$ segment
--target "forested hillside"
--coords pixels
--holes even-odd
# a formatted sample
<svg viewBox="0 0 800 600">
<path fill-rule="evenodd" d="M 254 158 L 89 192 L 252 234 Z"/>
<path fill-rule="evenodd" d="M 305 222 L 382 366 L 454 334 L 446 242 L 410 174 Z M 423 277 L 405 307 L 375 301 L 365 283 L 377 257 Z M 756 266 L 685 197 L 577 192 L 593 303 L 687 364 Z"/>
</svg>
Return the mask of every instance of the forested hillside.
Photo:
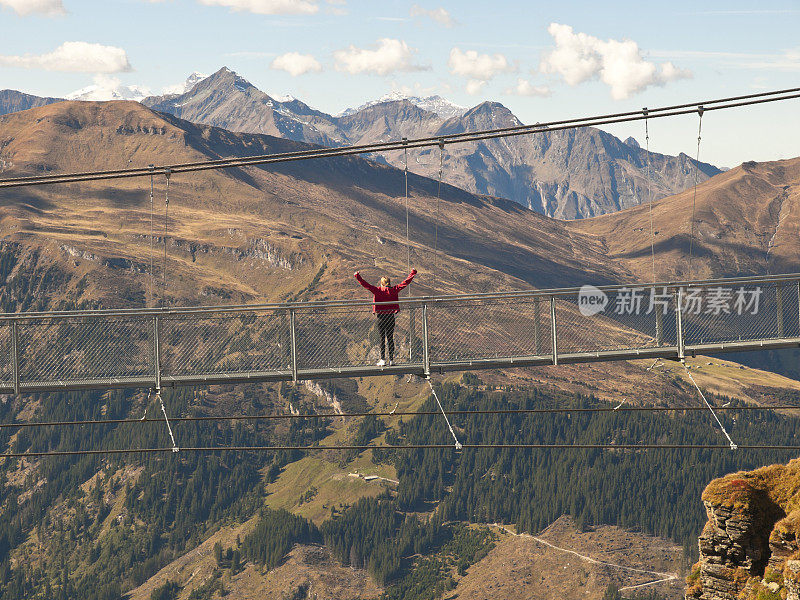
<svg viewBox="0 0 800 600">
<path fill-rule="evenodd" d="M 367 568 L 376 581 L 386 586 L 386 598 L 412 600 L 436 597 L 420 590 L 451 589 L 459 577 L 491 547 L 492 535 L 461 528 L 457 523 L 514 523 L 520 531 L 536 532 L 562 514 L 571 514 L 583 525 L 610 523 L 670 537 L 682 543 L 689 554 L 704 516 L 697 496 L 710 479 L 728 472 L 790 458 L 788 453 L 767 456 L 757 451 L 666 450 L 628 451 L 485 449 L 487 450 L 386 450 L 372 458 L 396 466 L 400 482 L 397 493 L 360 501 L 331 515 L 319 529 L 298 518 L 293 522 L 263 509 L 264 483 L 301 455 L 282 452 L 199 454 L 72 456 L 6 460 L 0 467 L 5 491 L 0 525 L 0 598 L 72 598 L 80 589 L 83 598 L 111 599 L 136 586 L 226 523 L 242 522 L 261 513 L 259 524 L 234 548 L 219 548 L 219 569 L 237 569 L 247 561 L 266 567 L 277 565 L 294 542 L 324 542 L 343 565 Z M 720 444 L 721 436 L 706 412 L 677 411 L 662 413 L 623 412 L 454 416 L 457 435 L 471 443 L 661 443 Z M 162 421 L 56 429 L 45 427 L 1 428 L 2 443 L 14 451 L 63 450 L 165 446 L 166 432 Z M 284 428 L 266 423 L 182 422 L 174 426 L 183 446 L 209 445 L 310 444 L 328 434 L 335 420 L 298 418 Z M 467 378 L 473 385 L 445 384 L 440 391 L 444 405 L 454 410 L 608 406 L 592 398 L 534 389 L 480 390 L 476 378 Z M 145 410 L 142 396 L 119 392 L 102 395 L 88 392 L 36 397 L 37 412 L 54 419 L 79 420 L 140 415 Z M 723 423 L 739 443 L 800 443 L 796 419 L 768 412 L 725 413 Z M 405 421 L 385 435 L 390 444 L 449 443 L 451 439 L 440 415 L 422 415 Z M 192 389 L 166 395 L 170 414 L 196 415 L 199 407 Z M 17 422 L 16 402 L 1 404 L 3 423 Z M 361 428 L 361 437 L 379 434 L 380 427 Z M 320 457 L 336 462 L 342 458 L 322 453 Z M 421 410 L 436 408 L 430 400 Z"/>
</svg>

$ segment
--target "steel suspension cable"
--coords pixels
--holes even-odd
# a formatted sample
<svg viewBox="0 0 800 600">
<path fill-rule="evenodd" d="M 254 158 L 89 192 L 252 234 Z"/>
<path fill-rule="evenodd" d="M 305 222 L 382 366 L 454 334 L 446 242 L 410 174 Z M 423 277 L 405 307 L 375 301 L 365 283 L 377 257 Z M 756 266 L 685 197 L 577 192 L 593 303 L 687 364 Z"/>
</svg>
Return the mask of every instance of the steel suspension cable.
<svg viewBox="0 0 800 600">
<path fill-rule="evenodd" d="M 579 128 L 635 121 L 645 119 L 640 110 L 592 117 L 586 117 L 526 125 L 412 139 L 405 142 L 385 142 L 337 148 L 326 148 L 248 157 L 183 163 L 155 168 L 157 173 L 165 173 L 168 168 L 173 172 L 194 172 L 214 169 L 253 166 L 292 161 L 405 149 L 437 146 L 442 140 L 446 143 L 466 142 Z M 800 87 L 782 90 L 658 108 L 649 110 L 649 118 L 662 118 L 694 113 L 701 103 L 705 111 L 720 110 L 800 98 Z M 150 170 L 145 168 L 124 169 L 42 176 L 29 176 L 0 180 L 0 188 L 47 184 L 147 176 Z M 682 110 L 688 107 L 696 107 L 686 110 Z"/>
<path fill-rule="evenodd" d="M 616 407 L 577 407 L 514 409 L 458 410 L 443 410 L 444 414 L 451 416 L 521 415 L 536 414 L 606 413 L 667 412 L 679 411 L 688 412 L 708 411 L 705 406 L 640 406 L 620 406 Z M 272 414 L 218 415 L 202 415 L 169 418 L 171 422 L 261 421 L 307 419 L 378 417 L 407 417 L 439 415 L 442 411 L 436 410 L 424 411 L 354 412 L 350 413 Z M 163 418 L 146 418 L 146 411 L 143 418 L 97 419 L 93 420 L 39 421 L 0 423 L 0 429 L 72 426 L 90 426 L 147 423 L 163 423 Z M 743 406 L 714 406 L 715 411 L 800 410 L 800 406 L 791 405 L 758 406 L 747 405 Z"/>
<path fill-rule="evenodd" d="M 410 253 L 409 230 L 410 230 L 409 223 L 409 200 L 408 177 L 408 151 L 407 146 L 404 146 L 404 169 L 405 193 L 405 205 L 406 227 L 406 239 L 407 261 L 407 271 L 410 271 L 411 267 Z M 407 138 L 403 137 L 402 140 L 405 144 L 407 142 Z"/>
<path fill-rule="evenodd" d="M 707 110 L 713 110 L 800 98 L 800 87 L 693 102 L 650 109 L 651 114 L 705 105 Z M 576 118 L 528 125 L 522 125 L 471 132 L 466 132 L 434 137 L 417 138 L 412 142 L 432 142 L 428 146 L 435 145 L 435 140 L 445 139 L 449 142 L 458 141 L 477 134 L 488 133 L 499 133 L 521 131 L 528 133 L 558 125 L 572 125 L 583 128 L 582 122 L 600 119 L 613 119 L 638 115 L 642 111 L 629 111 L 627 112 L 613 113 L 591 117 Z M 77 173 L 68 175 L 30 176 L 15 178 L 8 180 L 0 180 L 0 187 L 10 187 L 3 185 L 7 182 L 17 182 L 21 184 L 27 181 L 49 179 L 74 175 L 95 175 L 104 176 L 121 175 L 140 176 L 146 174 L 145 170 L 136 168 Z M 171 166 L 173 171 L 182 167 L 203 166 L 210 168 L 225 168 L 227 162 L 237 159 L 215 159 L 217 160 L 186 163 Z M 390 149 L 400 149 L 396 142 L 389 148 L 381 148 L 388 144 L 374 143 L 344 147 L 340 150 L 362 150 L 357 153 L 366 153 L 375 148 Z M 253 159 L 276 157 L 285 157 L 291 159 L 298 159 L 320 150 L 307 150 L 293 152 L 251 157 Z M 728 106 L 714 107 L 710 105 L 742 101 Z M 664 115 L 653 115 L 657 117 L 691 113 L 696 111 L 689 111 Z M 157 172 L 162 174 L 167 167 L 158 167 Z M 641 116 L 631 120 L 641 120 Z M 463 141 L 473 141 L 471 138 Z"/>
<path fill-rule="evenodd" d="M 171 173 L 170 169 L 166 173 L 165 209 L 164 230 L 164 248 L 163 271 L 163 281 L 161 299 L 161 305 L 163 307 L 167 289 L 167 246 L 168 224 L 169 192 Z"/>
<path fill-rule="evenodd" d="M 454 446 L 456 450 L 461 450 L 463 446 L 460 442 L 455 432 L 439 399 L 431 380 L 429 375 L 426 379 L 429 385 L 430 389 L 443 416 L 445 420 L 448 427 L 449 431 L 452 436 L 454 440 Z"/>
<path fill-rule="evenodd" d="M 709 402 L 708 401 L 700 388 L 694 379 L 687 365 L 684 362 L 684 366 L 686 369 L 686 373 L 698 392 L 703 401 L 717 423 L 722 432 L 728 440 L 731 450 L 737 450 L 738 446 L 734 442 Z"/>
<path fill-rule="evenodd" d="M 689 252 L 689 279 L 693 279 L 693 247 L 695 232 L 695 226 L 696 204 L 698 180 L 699 168 L 699 162 L 702 126 L 702 119 L 704 110 L 703 106 L 699 106 L 697 110 L 699 117 L 697 144 L 696 161 L 694 165 L 694 182 L 692 208 L 690 241 Z"/>
<path fill-rule="evenodd" d="M 466 450 L 506 449 L 511 450 L 551 449 L 560 450 L 609 450 L 616 451 L 627 450 L 631 451 L 654 450 L 722 450 L 731 451 L 728 445 L 698 444 L 591 444 L 507 443 L 494 443 L 476 444 L 464 443 L 461 449 Z M 180 453 L 251 452 L 274 451 L 301 451 L 305 452 L 322 451 L 414 450 L 423 449 L 454 450 L 453 444 L 404 444 L 402 445 L 316 445 L 234 446 L 205 446 L 180 448 Z M 0 459 L 9 458 L 30 458 L 52 456 L 74 456 L 160 453 L 169 454 L 175 453 L 172 447 L 152 447 L 148 448 L 101 449 L 58 451 L 43 451 L 12 453 L 0 453 Z M 754 444 L 737 446 L 739 450 L 800 451 L 800 445 L 768 445 Z"/>
<path fill-rule="evenodd" d="M 159 401 L 161 410 L 165 420 L 167 427 L 169 436 L 172 443 L 172 452 L 177 453 L 179 449 L 176 443 L 175 439 L 165 407 L 163 399 L 159 390 L 156 393 L 157 398 Z"/>
<path fill-rule="evenodd" d="M 146 305 L 154 304 L 155 285 L 154 282 L 154 172 L 155 166 L 151 164 L 149 168 L 151 172 L 150 175 L 150 245 L 149 259 L 150 264 L 149 273 L 149 284 L 150 292 L 148 301 Z"/>
<path fill-rule="evenodd" d="M 444 142 L 439 143 L 440 155 L 440 164 L 438 174 L 438 179 L 436 201 L 436 209 L 434 225 L 434 255 L 433 278 L 433 289 L 435 294 L 435 288 L 436 288 L 438 268 L 438 230 L 440 218 L 440 200 L 443 174 Z"/>
<path fill-rule="evenodd" d="M 649 211 L 649 220 L 651 249 L 652 281 L 655 285 L 656 280 L 655 267 L 654 236 L 653 217 L 652 179 L 651 160 L 649 148 L 648 110 L 645 106 L 643 110 L 645 117 L 645 130 L 647 169 L 648 195 Z"/>
</svg>

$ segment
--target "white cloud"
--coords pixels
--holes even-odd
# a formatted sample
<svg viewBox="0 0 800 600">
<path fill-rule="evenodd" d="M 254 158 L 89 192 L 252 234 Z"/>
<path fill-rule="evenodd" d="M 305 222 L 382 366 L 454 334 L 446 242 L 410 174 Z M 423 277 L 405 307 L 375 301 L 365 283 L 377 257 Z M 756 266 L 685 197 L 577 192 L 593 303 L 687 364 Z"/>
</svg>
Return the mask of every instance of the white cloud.
<svg viewBox="0 0 800 600">
<path fill-rule="evenodd" d="M 316 0 L 199 0 L 201 4 L 212 6 L 221 6 L 230 8 L 235 11 L 243 11 L 257 14 L 274 15 L 315 14 L 320 10 Z"/>
<path fill-rule="evenodd" d="M 70 100 L 98 101 L 121 100 L 132 100 L 139 101 L 150 95 L 149 89 L 135 85 L 131 86 L 123 85 L 118 78 L 105 75 L 96 75 L 94 78 L 94 84 L 68 94 L 65 97 Z"/>
<path fill-rule="evenodd" d="M 560 74 L 566 83 L 573 86 L 597 77 L 610 87 L 613 99 L 624 99 L 652 85 L 663 85 L 667 82 L 692 76 L 690 72 L 678 68 L 669 62 L 658 64 L 645 60 L 637 43 L 631 40 L 603 40 L 584 33 L 575 33 L 571 26 L 551 22 L 548 31 L 555 41 L 555 48 L 545 55 L 540 66 L 542 72 Z"/>
<path fill-rule="evenodd" d="M 320 63 L 310 54 L 302 54 L 295 52 L 290 52 L 279 56 L 274 59 L 271 64 L 271 68 L 285 71 L 293 76 L 297 76 L 310 72 L 318 72 L 322 70 Z"/>
<path fill-rule="evenodd" d="M 527 80 L 523 78 L 518 78 L 516 86 L 505 89 L 506 94 L 523 96 L 542 97 L 550 96 L 552 92 L 548 87 L 540 86 L 535 86 Z"/>
<path fill-rule="evenodd" d="M 58 16 L 67 14 L 63 6 L 62 0 L 0 0 L 0 6 L 9 8 L 16 12 L 19 16 L 25 16 L 33 14 L 40 14 L 46 16 Z"/>
<path fill-rule="evenodd" d="M 448 65 L 453 74 L 459 75 L 477 80 L 487 81 L 500 73 L 514 71 L 515 69 L 508 61 L 504 55 L 497 53 L 492 55 L 486 54 L 480 54 L 476 51 L 470 50 L 463 52 L 456 46 L 451 50 Z"/>
<path fill-rule="evenodd" d="M 410 10 L 410 15 L 413 17 L 426 17 L 443 26 L 448 28 L 453 27 L 456 23 L 448 11 L 442 7 L 434 9 L 426 9 L 417 4 L 413 4 Z"/>
<path fill-rule="evenodd" d="M 68 72 L 109 73 L 123 72 L 132 70 L 125 50 L 116 47 L 84 42 L 65 42 L 52 52 L 39 55 L 26 54 L 22 55 L 0 55 L 0 66 Z"/>
<path fill-rule="evenodd" d="M 466 85 L 466 90 L 468 94 L 473 95 L 477 95 L 483 88 L 487 82 L 484 80 L 470 79 Z"/>
<path fill-rule="evenodd" d="M 551 23 L 547 30 L 555 41 L 556 47 L 543 58 L 540 68 L 543 72 L 560 74 L 568 85 L 576 85 L 591 78 L 597 74 L 602 66 L 602 57 L 597 50 L 600 40 L 583 33 L 574 34 L 572 27 Z"/>
<path fill-rule="evenodd" d="M 348 48 L 334 52 L 337 70 L 347 72 L 351 74 L 368 73 L 383 75 L 398 71 L 413 71 L 426 70 L 428 67 L 413 64 L 413 57 L 416 50 L 408 46 L 405 41 L 387 38 L 379 39 L 373 48 L 358 48 L 352 45 Z"/>
</svg>

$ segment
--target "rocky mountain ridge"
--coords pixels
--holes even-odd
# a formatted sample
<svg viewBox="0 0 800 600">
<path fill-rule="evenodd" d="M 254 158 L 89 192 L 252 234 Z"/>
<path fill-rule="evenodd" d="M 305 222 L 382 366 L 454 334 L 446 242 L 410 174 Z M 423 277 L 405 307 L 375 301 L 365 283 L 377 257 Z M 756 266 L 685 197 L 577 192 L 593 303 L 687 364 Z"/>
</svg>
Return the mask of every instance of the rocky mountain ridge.
<svg viewBox="0 0 800 600">
<path fill-rule="evenodd" d="M 385 95 L 376 100 L 366 102 L 355 108 L 348 108 L 335 115 L 337 117 L 349 116 L 359 112 L 371 106 L 391 102 L 406 100 L 424 110 L 434 113 L 443 118 L 447 118 L 456 117 L 464 114 L 468 108 L 456 104 L 438 95 L 425 97 L 413 96 L 409 96 L 401 92 L 396 91 Z"/>
<path fill-rule="evenodd" d="M 711 482 L 703 493 L 702 498 L 709 519 L 699 539 L 700 559 L 687 579 L 687 600 L 764 600 L 769 599 L 800 600 L 800 459 L 796 459 L 785 465 L 775 465 L 748 472 L 734 473 Z"/>
<path fill-rule="evenodd" d="M 606 214 L 647 202 L 651 189 L 653 200 L 682 191 L 694 182 L 696 162 L 685 154 L 674 157 L 646 151 L 594 127 L 447 146 L 444 158 L 444 177 L 447 182 L 471 192 L 508 198 L 542 214 L 562 219 L 576 219 Z M 464 110 L 437 97 L 421 98 L 395 94 L 334 116 L 312 109 L 300 101 L 278 102 L 229 69 L 223 68 L 180 96 L 146 98 L 143 102 L 147 106 L 191 121 L 249 133 L 266 133 L 315 144 L 330 145 L 363 144 L 419 136 L 434 136 L 520 125 L 519 119 L 499 102 L 486 102 Z M 441 157 L 429 148 L 408 153 L 409 168 L 428 177 L 437 177 Z M 379 154 L 380 158 L 397 167 L 405 166 L 406 154 L 396 151 Z M 721 171 L 712 165 L 698 163 L 698 180 L 702 182 Z"/>
</svg>

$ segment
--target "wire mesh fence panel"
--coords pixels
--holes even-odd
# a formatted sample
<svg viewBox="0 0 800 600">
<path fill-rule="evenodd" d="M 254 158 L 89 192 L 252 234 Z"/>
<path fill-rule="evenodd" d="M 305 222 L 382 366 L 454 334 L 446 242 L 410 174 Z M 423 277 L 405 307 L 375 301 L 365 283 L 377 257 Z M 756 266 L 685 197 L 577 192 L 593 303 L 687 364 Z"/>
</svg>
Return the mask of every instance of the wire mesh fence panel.
<svg viewBox="0 0 800 600">
<path fill-rule="evenodd" d="M 800 328 L 797 284 L 793 282 L 769 282 L 750 285 L 742 284 L 729 286 L 719 285 L 704 287 L 685 287 L 681 291 L 685 341 L 686 345 L 776 339 L 800 336 Z"/>
<path fill-rule="evenodd" d="M 297 360 L 299 369 L 341 368 L 374 365 L 381 357 L 381 348 L 383 344 L 386 359 L 390 359 L 390 343 L 394 342 L 394 353 L 391 357 L 395 362 L 417 361 L 417 356 L 421 356 L 421 311 L 403 310 L 399 313 L 385 316 L 374 315 L 370 306 L 359 306 L 296 309 Z M 414 317 L 412 335 L 412 313 Z"/>
<path fill-rule="evenodd" d="M 526 357 L 552 354 L 549 299 L 527 297 L 522 298 L 483 299 L 429 303 L 428 308 L 428 323 L 430 358 L 432 362 L 441 363 L 498 358 Z"/>
<path fill-rule="evenodd" d="M 166 377 L 277 373 L 284 378 L 291 369 L 331 371 L 374 365 L 383 356 L 399 364 L 422 365 L 424 317 L 427 313 L 428 350 L 431 364 L 453 364 L 496 359 L 539 358 L 548 360 L 553 354 L 550 296 L 452 298 L 407 302 L 397 315 L 373 315 L 371 304 L 287 305 L 271 308 L 234 308 L 231 312 L 175 311 L 167 313 L 86 314 L 15 317 L 20 384 L 92 385 L 136 385 L 155 376 L 155 320 L 159 322 L 161 373 Z M 799 281 L 751 279 L 683 286 L 590 288 L 553 293 L 558 355 L 646 349 L 677 346 L 677 300 L 680 296 L 683 338 L 687 346 L 780 340 L 776 347 L 800 336 Z M 10 320 L 0 325 L 0 383 L 13 382 L 13 326 Z M 292 362 L 292 313 L 294 317 L 296 365 Z M 393 354 L 386 340 L 393 340 Z"/>
<path fill-rule="evenodd" d="M 5 322 L 0 327 L 0 382 L 7 383 L 13 381 L 12 348 L 12 326 L 10 322 Z"/>
<path fill-rule="evenodd" d="M 226 314 L 199 315 L 187 314 L 163 316 L 160 321 L 161 366 L 163 374 L 175 376 L 219 373 L 230 374 L 251 372 L 291 370 L 291 335 L 288 309 L 264 312 L 246 312 Z"/>
<path fill-rule="evenodd" d="M 111 317 L 98 315 L 89 317 L 48 319 L 35 319 L 18 323 L 19 376 L 21 382 L 102 381 L 118 378 L 151 376 L 154 372 L 153 359 L 153 341 L 151 319 L 147 317 Z"/>
<path fill-rule="evenodd" d="M 673 293 L 665 288 L 636 287 L 619 289 L 606 293 L 595 289 L 588 289 L 577 294 L 556 297 L 557 346 L 559 353 L 597 352 L 623 350 L 633 350 L 676 345 L 675 301 Z"/>
</svg>

